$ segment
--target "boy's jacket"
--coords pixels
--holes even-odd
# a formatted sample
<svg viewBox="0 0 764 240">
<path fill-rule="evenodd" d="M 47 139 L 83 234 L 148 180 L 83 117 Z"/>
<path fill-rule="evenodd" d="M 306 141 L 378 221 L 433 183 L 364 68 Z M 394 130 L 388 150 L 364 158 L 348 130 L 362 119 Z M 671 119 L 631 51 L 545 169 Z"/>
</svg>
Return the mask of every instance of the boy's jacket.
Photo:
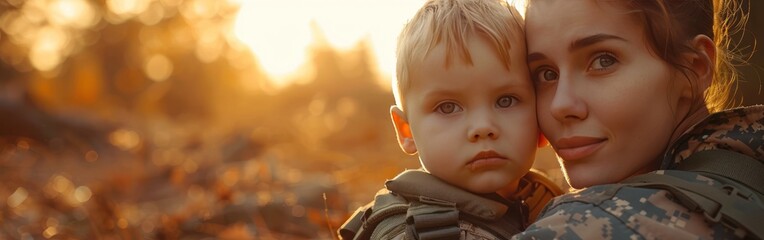
<svg viewBox="0 0 764 240">
<path fill-rule="evenodd" d="M 496 194 L 475 194 L 446 183 L 427 173 L 419 170 L 406 170 L 395 178 L 386 182 L 386 188 L 379 192 L 372 203 L 359 209 L 339 230 L 342 239 L 507 239 L 522 230 L 529 222 L 531 209 L 537 212 L 548 200 L 561 193 L 560 189 L 538 173 L 532 172 L 522 179 L 520 188 L 516 196 L 527 201 L 508 201 Z"/>
</svg>

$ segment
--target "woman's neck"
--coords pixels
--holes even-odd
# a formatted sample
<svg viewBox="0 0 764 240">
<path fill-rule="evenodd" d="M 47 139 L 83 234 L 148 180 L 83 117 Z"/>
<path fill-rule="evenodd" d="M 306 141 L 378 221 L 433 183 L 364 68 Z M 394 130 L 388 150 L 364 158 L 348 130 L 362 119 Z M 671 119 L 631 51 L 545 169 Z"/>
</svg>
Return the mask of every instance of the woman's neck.
<svg viewBox="0 0 764 240">
<path fill-rule="evenodd" d="M 710 115 L 709 111 L 704 104 L 697 104 L 698 107 L 693 107 L 688 113 L 677 125 L 673 133 L 669 142 L 669 147 L 673 145 L 679 138 L 693 126 L 704 119 Z"/>
<path fill-rule="evenodd" d="M 698 107 L 691 110 L 677 125 L 672 134 L 670 141 L 668 142 L 667 149 L 672 147 L 679 138 L 693 126 L 704 119 L 710 115 L 705 105 L 700 105 L 703 107 Z M 629 177 L 642 174 L 653 171 L 657 170 L 661 165 L 662 155 L 656 157 L 655 161 L 650 162 L 634 173 Z"/>
</svg>

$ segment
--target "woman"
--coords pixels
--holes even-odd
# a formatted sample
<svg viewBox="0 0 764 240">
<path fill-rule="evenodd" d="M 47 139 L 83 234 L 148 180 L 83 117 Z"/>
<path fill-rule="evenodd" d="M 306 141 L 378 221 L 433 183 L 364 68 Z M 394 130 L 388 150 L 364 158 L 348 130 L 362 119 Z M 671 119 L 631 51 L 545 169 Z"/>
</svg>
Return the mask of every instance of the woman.
<svg viewBox="0 0 764 240">
<path fill-rule="evenodd" d="M 700 152 L 717 149 L 753 161 L 751 168 L 761 168 L 764 161 L 764 105 L 723 111 L 728 104 L 729 90 L 735 79 L 730 54 L 726 49 L 729 41 L 727 34 L 730 29 L 729 11 L 720 0 L 581 0 L 531 0 L 526 15 L 526 25 L 529 69 L 536 86 L 539 125 L 558 155 L 566 177 L 571 186 L 582 190 L 561 196 L 547 206 L 537 222 L 514 238 L 575 238 L 579 239 L 606 238 L 625 239 L 660 238 L 737 238 L 754 237 L 757 223 L 729 216 L 730 206 L 724 200 L 725 214 L 717 215 L 709 210 L 705 202 L 698 203 L 698 193 L 686 193 L 688 189 L 717 194 L 733 188 L 749 194 L 747 198 L 729 198 L 740 206 L 731 210 L 762 212 L 761 200 L 751 191 L 764 182 L 739 182 L 726 177 L 694 171 L 683 162 Z M 714 162 L 737 166 L 739 160 L 725 157 L 715 157 Z M 676 183 L 702 187 L 675 187 Z"/>
</svg>

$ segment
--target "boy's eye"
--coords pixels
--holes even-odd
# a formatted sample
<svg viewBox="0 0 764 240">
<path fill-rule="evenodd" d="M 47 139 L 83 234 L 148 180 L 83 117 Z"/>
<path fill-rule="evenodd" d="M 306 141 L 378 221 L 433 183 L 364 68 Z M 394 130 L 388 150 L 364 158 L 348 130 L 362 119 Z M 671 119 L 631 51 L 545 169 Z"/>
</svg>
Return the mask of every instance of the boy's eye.
<svg viewBox="0 0 764 240">
<path fill-rule="evenodd" d="M 436 107 L 436 111 L 445 114 L 450 114 L 452 113 L 461 111 L 462 109 L 460 106 L 455 103 L 451 102 L 445 102 L 440 104 Z"/>
<path fill-rule="evenodd" d="M 591 70 L 604 70 L 612 66 L 618 62 L 616 58 L 610 53 L 604 52 L 606 53 L 602 53 L 594 59 L 589 68 Z"/>
<path fill-rule="evenodd" d="M 507 108 L 511 106 L 512 106 L 515 101 L 514 97 L 508 96 L 503 96 L 496 100 L 496 106 L 502 108 Z"/>
<path fill-rule="evenodd" d="M 534 78 L 538 81 L 544 82 L 549 81 L 553 81 L 558 79 L 559 78 L 558 73 L 553 70 L 549 68 L 541 68 L 535 71 Z"/>
</svg>

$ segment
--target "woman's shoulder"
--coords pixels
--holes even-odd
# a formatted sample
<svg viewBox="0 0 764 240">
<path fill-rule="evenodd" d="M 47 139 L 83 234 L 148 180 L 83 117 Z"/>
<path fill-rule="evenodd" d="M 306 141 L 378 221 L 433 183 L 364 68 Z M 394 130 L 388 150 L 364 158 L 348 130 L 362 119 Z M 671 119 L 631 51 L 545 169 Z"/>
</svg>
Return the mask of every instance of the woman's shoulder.
<svg viewBox="0 0 764 240">
<path fill-rule="evenodd" d="M 664 214 L 666 211 L 660 209 L 662 206 L 673 205 L 674 196 L 669 192 L 660 188 L 654 188 L 646 187 L 625 183 L 616 183 L 614 184 L 608 184 L 598 185 L 575 191 L 564 194 L 554 199 L 546 208 L 542 214 L 547 215 L 556 209 L 566 209 L 572 206 L 583 209 L 588 208 L 602 208 L 617 209 L 638 210 L 637 213 L 644 215 Z M 689 183 L 700 184 L 707 187 L 714 188 L 721 188 L 732 183 L 725 179 L 720 179 L 710 178 L 695 172 L 672 170 L 658 170 L 650 174 L 663 175 L 669 175 L 673 178 L 680 179 Z M 622 215 L 620 211 L 612 211 L 618 215 Z M 652 216 L 656 218 L 661 218 L 661 216 Z"/>
<path fill-rule="evenodd" d="M 733 151 L 764 161 L 764 146 L 761 140 L 764 135 L 764 104 L 730 109 L 712 114 L 702 121 L 698 123 L 689 130 L 669 148 L 661 165 L 660 169 L 675 169 L 678 164 L 691 155 L 697 152 L 712 149 L 720 149 Z"/>
<path fill-rule="evenodd" d="M 590 208 L 598 208 L 615 206 L 629 209 L 640 208 L 644 208 L 648 204 L 647 199 L 652 199 L 663 196 L 663 191 L 659 189 L 655 189 L 635 187 L 624 184 L 605 184 L 594 186 L 564 194 L 554 199 L 546 208 L 542 213 L 544 217 L 556 210 L 563 209 L 570 213 L 570 209 L 574 209 L 586 211 Z"/>
<path fill-rule="evenodd" d="M 625 184 L 605 184 L 591 187 L 562 195 L 549 204 L 536 222 L 514 238 L 521 239 L 541 238 L 618 239 L 668 238 L 676 239 L 691 238 L 713 239 L 718 238 L 735 238 L 734 233 L 720 224 L 710 224 L 705 220 L 705 216 L 697 212 L 692 212 L 686 207 L 674 201 L 674 196 L 666 190 L 636 187 Z M 685 172 L 678 175 L 688 174 Z"/>
</svg>

